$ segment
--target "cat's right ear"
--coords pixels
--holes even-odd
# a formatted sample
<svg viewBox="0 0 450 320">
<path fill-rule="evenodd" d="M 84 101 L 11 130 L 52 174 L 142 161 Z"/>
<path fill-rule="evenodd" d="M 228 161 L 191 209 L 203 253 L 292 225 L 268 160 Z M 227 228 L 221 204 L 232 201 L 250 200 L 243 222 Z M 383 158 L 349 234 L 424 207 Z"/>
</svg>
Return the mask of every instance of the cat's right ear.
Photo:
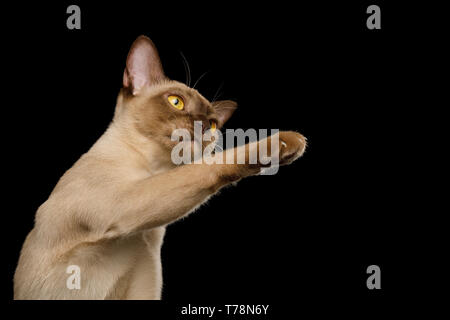
<svg viewBox="0 0 450 320">
<path fill-rule="evenodd" d="M 229 100 L 224 100 L 220 101 L 216 101 L 212 103 L 216 115 L 218 120 L 218 125 L 220 129 L 228 120 L 232 115 L 237 108 L 237 103 L 233 101 Z"/>
<path fill-rule="evenodd" d="M 166 78 L 165 77 L 162 66 L 156 47 L 148 37 L 141 35 L 133 43 L 127 57 L 126 66 L 123 77 L 123 86 L 128 89 L 133 95 L 137 95 L 144 87 L 153 85 Z"/>
</svg>

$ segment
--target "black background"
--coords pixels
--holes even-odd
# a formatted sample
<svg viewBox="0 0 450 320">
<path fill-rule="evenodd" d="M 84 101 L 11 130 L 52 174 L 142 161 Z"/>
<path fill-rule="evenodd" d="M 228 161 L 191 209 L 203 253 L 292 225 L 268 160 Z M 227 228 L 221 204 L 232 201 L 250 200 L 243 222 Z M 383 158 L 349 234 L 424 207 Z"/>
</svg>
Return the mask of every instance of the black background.
<svg viewBox="0 0 450 320">
<path fill-rule="evenodd" d="M 417 115 L 411 106 L 422 103 L 418 89 L 419 73 L 425 72 L 423 49 L 429 39 L 406 6 L 376 2 L 382 9 L 382 30 L 368 30 L 366 8 L 371 2 L 349 3 L 342 1 L 306 3 L 235 3 L 183 4 L 128 1 L 116 4 L 61 1 L 57 4 L 22 4 L 8 10 L 16 17 L 9 24 L 5 49 L 9 57 L 4 66 L 12 102 L 4 110 L 3 127 L 13 139 L 6 139 L 9 168 L 5 173 L 12 210 L 8 216 L 8 240 L 5 278 L 6 300 L 12 300 L 12 279 L 24 237 L 32 229 L 35 211 L 47 198 L 59 178 L 103 133 L 112 117 L 128 50 L 133 40 L 140 34 L 148 35 L 158 48 L 166 74 L 172 79 L 185 81 L 185 72 L 180 52 L 187 58 L 194 82 L 203 72 L 209 71 L 196 87 L 210 100 L 220 87 L 220 98 L 237 100 L 239 108 L 227 124 L 228 128 L 275 128 L 299 131 L 308 138 L 309 145 L 304 156 L 291 166 L 281 168 L 277 175 L 252 177 L 224 190 L 189 217 L 168 227 L 162 253 L 164 278 L 163 303 L 134 304 L 138 310 L 146 309 L 149 316 L 162 305 L 169 314 L 175 314 L 177 305 L 182 303 L 215 304 L 238 303 L 272 304 L 274 316 L 309 309 L 322 313 L 330 306 L 351 311 L 358 305 L 372 311 L 385 307 L 409 291 L 409 267 L 414 260 L 409 251 L 417 249 L 417 235 L 411 227 L 416 221 L 413 211 L 422 205 L 416 199 L 418 173 L 407 157 L 420 148 L 420 137 L 411 125 Z M 81 6 L 82 30 L 66 29 L 66 8 L 73 2 Z M 380 265 L 382 275 L 382 289 L 369 291 L 366 286 L 366 268 L 372 264 Z"/>
</svg>

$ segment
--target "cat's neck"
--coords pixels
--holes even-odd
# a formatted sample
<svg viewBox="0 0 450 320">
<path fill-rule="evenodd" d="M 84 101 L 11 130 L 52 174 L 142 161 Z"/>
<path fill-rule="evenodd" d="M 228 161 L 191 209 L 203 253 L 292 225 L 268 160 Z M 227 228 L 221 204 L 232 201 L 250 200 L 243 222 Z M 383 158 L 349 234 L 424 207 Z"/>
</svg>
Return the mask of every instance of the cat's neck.
<svg viewBox="0 0 450 320">
<path fill-rule="evenodd" d="M 93 147 L 90 152 L 94 152 L 99 156 L 112 160 L 118 163 L 122 166 L 138 170 L 144 170 L 150 175 L 154 175 L 171 169 L 175 167 L 170 157 L 170 153 L 165 149 L 155 140 L 145 137 L 138 133 L 135 127 L 124 122 L 113 121 L 104 134 Z"/>
</svg>

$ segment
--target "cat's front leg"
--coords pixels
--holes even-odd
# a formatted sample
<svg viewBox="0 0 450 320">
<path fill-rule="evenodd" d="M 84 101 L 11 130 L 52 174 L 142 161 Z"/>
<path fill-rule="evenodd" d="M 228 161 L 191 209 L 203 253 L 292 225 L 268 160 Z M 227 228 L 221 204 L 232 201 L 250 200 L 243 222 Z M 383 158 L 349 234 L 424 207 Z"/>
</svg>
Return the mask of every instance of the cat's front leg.
<svg viewBox="0 0 450 320">
<path fill-rule="evenodd" d="M 268 154 L 272 154 L 272 148 L 278 148 L 274 151 L 278 156 L 280 165 L 289 164 L 303 154 L 306 144 L 306 139 L 301 135 L 295 132 L 279 132 L 277 143 L 273 143 L 274 136 L 223 152 L 221 156 L 231 155 L 234 161 L 217 164 L 208 164 L 204 163 L 183 165 L 164 173 L 160 174 L 135 182 L 113 198 L 109 200 L 113 205 L 114 210 L 112 219 L 108 221 L 106 229 L 110 237 L 126 234 L 136 231 L 154 228 L 172 223 L 186 215 L 204 202 L 222 187 L 248 176 L 259 174 L 261 169 L 270 165 L 263 161 L 259 156 L 255 164 L 249 163 L 251 153 L 257 151 L 264 143 L 267 148 Z M 237 161 L 239 155 L 244 156 L 245 162 L 241 164 Z"/>
<path fill-rule="evenodd" d="M 304 152 L 307 144 L 304 136 L 296 132 L 290 131 L 283 131 L 276 135 L 271 136 L 256 142 L 250 143 L 244 146 L 238 147 L 224 152 L 224 161 L 225 165 L 219 166 L 218 174 L 225 183 L 229 182 L 233 182 L 249 176 L 256 175 L 260 173 L 262 169 L 274 165 L 274 163 L 266 161 L 268 156 L 273 155 L 277 156 L 275 165 L 281 166 L 290 164 L 301 156 Z M 256 163 L 251 163 L 252 154 L 256 156 Z M 240 158 L 245 158 L 245 163 L 241 164 L 238 160 Z M 232 158 L 234 163 L 230 164 L 226 160 Z M 260 152 L 260 148 L 266 148 L 265 152 Z M 261 157 L 261 153 L 267 155 L 266 157 Z M 277 143 L 273 143 L 274 139 L 278 139 Z"/>
</svg>

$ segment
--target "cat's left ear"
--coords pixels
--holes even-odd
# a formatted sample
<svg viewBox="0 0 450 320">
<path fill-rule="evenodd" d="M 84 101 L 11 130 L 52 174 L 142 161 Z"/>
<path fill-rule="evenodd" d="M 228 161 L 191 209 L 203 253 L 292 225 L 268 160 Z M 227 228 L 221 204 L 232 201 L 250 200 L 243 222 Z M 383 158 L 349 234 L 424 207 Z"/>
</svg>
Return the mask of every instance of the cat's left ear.
<svg viewBox="0 0 450 320">
<path fill-rule="evenodd" d="M 141 89 L 147 86 L 151 86 L 166 78 L 165 77 L 162 66 L 156 47 L 148 37 L 142 35 L 137 38 L 132 45 L 127 57 L 126 66 L 123 77 L 123 86 L 131 91 L 132 95 L 137 95 Z"/>
<path fill-rule="evenodd" d="M 212 103 L 212 105 L 215 110 L 216 116 L 217 114 L 218 126 L 219 128 L 223 126 L 228 120 L 232 115 L 237 108 L 237 103 L 233 101 L 229 100 L 225 100 L 221 101 L 217 101 Z"/>
</svg>

